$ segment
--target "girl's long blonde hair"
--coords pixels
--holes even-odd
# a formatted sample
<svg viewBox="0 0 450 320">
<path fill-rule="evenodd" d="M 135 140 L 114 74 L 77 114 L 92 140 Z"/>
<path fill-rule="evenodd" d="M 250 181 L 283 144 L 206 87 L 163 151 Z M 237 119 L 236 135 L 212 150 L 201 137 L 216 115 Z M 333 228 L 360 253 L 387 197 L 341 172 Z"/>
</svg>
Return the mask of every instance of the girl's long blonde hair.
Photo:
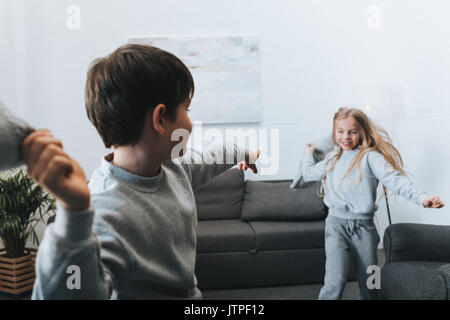
<svg viewBox="0 0 450 320">
<path fill-rule="evenodd" d="M 406 175 L 402 158 L 398 150 L 394 147 L 388 134 L 385 130 L 379 127 L 374 123 L 370 119 L 364 112 L 358 109 L 341 107 L 335 115 L 333 119 L 332 140 L 333 144 L 338 147 L 337 154 L 327 161 L 327 165 L 330 161 L 334 161 L 326 172 L 323 181 L 323 185 L 325 185 L 327 175 L 335 166 L 338 159 L 342 156 L 343 150 L 339 145 L 336 139 L 336 127 L 337 121 L 351 117 L 357 122 L 360 135 L 360 140 L 357 148 L 360 150 L 347 171 L 343 178 L 349 174 L 356 165 L 359 172 L 359 182 L 362 178 L 361 166 L 361 161 L 365 154 L 371 151 L 376 151 L 380 153 L 393 168 L 401 173 L 401 174 Z"/>
</svg>

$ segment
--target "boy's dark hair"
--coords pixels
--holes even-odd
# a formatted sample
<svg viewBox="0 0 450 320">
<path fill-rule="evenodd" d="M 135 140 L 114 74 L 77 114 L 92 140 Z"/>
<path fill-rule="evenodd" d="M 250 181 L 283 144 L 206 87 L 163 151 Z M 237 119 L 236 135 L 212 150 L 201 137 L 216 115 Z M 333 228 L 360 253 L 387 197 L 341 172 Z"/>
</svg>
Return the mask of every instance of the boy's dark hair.
<svg viewBox="0 0 450 320">
<path fill-rule="evenodd" d="M 167 118 L 175 120 L 177 107 L 185 101 L 192 98 L 194 91 L 194 82 L 190 72 L 180 59 L 170 53 L 152 46 L 133 44 L 129 44 L 121 47 L 108 56 L 94 60 L 88 70 L 85 90 L 86 108 L 88 117 L 101 136 L 106 147 L 129 145 L 136 145 L 140 138 L 144 124 L 145 117 L 148 111 L 154 108 L 159 104 L 164 104 L 167 108 Z"/>
</svg>

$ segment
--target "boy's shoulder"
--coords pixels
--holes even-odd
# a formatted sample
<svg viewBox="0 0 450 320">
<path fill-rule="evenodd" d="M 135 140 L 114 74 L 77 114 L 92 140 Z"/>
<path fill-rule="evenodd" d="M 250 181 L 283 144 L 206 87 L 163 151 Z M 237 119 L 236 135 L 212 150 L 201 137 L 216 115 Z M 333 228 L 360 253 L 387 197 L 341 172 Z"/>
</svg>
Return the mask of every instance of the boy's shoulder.
<svg viewBox="0 0 450 320">
<path fill-rule="evenodd" d="M 118 180 L 109 172 L 100 166 L 93 173 L 89 182 L 89 189 L 91 193 L 91 205 L 94 209 L 94 228 L 97 230 L 100 226 L 103 233 L 107 228 L 112 230 L 123 225 L 129 224 L 133 219 L 133 215 L 128 214 L 131 212 L 136 212 L 139 206 L 136 205 L 135 196 L 136 191 L 128 184 L 122 183 Z"/>
<path fill-rule="evenodd" d="M 92 195 L 107 193 L 113 190 L 115 186 L 114 180 L 108 175 L 110 175 L 107 169 L 106 171 L 103 166 L 101 166 L 94 170 L 94 171 L 89 181 L 89 188 L 90 190 Z"/>
<path fill-rule="evenodd" d="M 120 180 L 115 178 L 109 167 L 102 163 L 102 165 L 96 169 L 94 171 L 89 181 L 89 185 L 88 186 L 91 193 L 91 201 L 96 213 L 100 213 L 103 211 L 118 211 L 122 208 L 129 206 L 130 197 L 133 197 L 133 188 L 131 188 L 129 184 L 121 183 Z"/>
<path fill-rule="evenodd" d="M 127 207 L 128 197 L 131 196 L 130 192 L 127 192 L 121 184 L 110 177 L 96 170 L 92 176 L 89 182 L 89 189 L 91 193 L 91 203 L 95 210 L 96 214 L 100 214 L 105 211 L 112 212 L 119 211 L 120 207 L 121 208 Z"/>
<path fill-rule="evenodd" d="M 156 212 L 161 205 L 165 205 L 164 198 L 166 193 L 162 194 L 159 192 L 171 188 L 176 191 L 183 191 L 180 189 L 189 187 L 190 183 L 186 174 L 180 164 L 167 161 L 162 164 L 161 172 L 157 179 L 156 183 L 150 187 L 143 185 L 141 180 L 135 183 L 123 180 L 123 177 L 119 178 L 115 175 L 111 167 L 107 167 L 101 166 L 94 171 L 89 182 L 89 188 L 91 192 L 91 204 L 95 211 L 94 224 L 97 226 L 107 225 L 113 228 L 121 225 L 132 224 L 138 225 L 142 222 L 139 217 L 146 215 L 152 210 Z"/>
<path fill-rule="evenodd" d="M 93 199 L 118 199 L 134 197 L 134 194 L 142 192 L 147 193 L 151 191 L 152 193 L 157 191 L 162 188 L 166 184 L 180 184 L 181 180 L 189 180 L 190 178 L 186 169 L 180 162 L 169 160 L 161 164 L 161 174 L 155 179 L 155 183 L 149 188 L 146 183 L 139 179 L 133 179 L 133 175 L 104 161 L 102 163 L 93 173 L 89 182 L 89 188 Z M 154 178 L 141 178 L 147 180 Z"/>
</svg>

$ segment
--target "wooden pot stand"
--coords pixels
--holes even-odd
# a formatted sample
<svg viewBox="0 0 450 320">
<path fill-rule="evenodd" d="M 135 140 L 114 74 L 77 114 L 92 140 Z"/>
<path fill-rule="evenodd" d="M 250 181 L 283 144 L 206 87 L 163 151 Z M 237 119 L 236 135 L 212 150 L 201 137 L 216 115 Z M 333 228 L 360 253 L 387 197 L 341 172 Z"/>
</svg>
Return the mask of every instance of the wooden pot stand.
<svg viewBox="0 0 450 320">
<path fill-rule="evenodd" d="M 26 249 L 26 255 L 18 258 L 6 258 L 5 249 L 0 249 L 0 292 L 3 292 L 16 295 L 32 290 L 35 279 L 35 263 L 36 249 Z"/>
</svg>

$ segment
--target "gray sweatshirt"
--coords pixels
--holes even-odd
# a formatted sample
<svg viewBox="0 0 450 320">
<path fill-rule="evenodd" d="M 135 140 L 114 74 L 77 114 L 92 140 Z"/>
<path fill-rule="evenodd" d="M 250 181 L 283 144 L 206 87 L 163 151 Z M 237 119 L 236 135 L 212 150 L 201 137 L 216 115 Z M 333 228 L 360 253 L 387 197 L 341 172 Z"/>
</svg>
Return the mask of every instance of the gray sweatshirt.
<svg viewBox="0 0 450 320">
<path fill-rule="evenodd" d="M 378 208 L 376 204 L 376 192 L 379 181 L 390 190 L 403 197 L 422 206 L 427 194 L 416 187 L 412 180 L 408 177 L 395 170 L 391 166 L 380 153 L 373 151 L 366 153 L 361 160 L 361 166 L 362 178 L 359 182 L 359 172 L 357 167 L 353 168 L 352 172 L 343 179 L 356 155 L 359 153 L 359 148 L 354 150 L 344 151 L 332 171 L 328 173 L 325 186 L 325 196 L 324 201 L 329 209 L 329 214 L 340 218 L 349 219 L 371 219 Z M 331 166 L 337 152 L 336 150 L 327 154 L 324 160 L 316 164 L 314 162 L 313 155 L 305 154 L 303 165 L 303 173 L 305 181 L 321 181 L 324 177 L 325 173 Z"/>
<path fill-rule="evenodd" d="M 30 133 L 34 131 L 34 129 L 22 120 L 17 117 L 4 107 L 0 100 L 0 170 L 3 170 L 20 166 L 23 162 L 20 145 L 23 139 Z"/>
<path fill-rule="evenodd" d="M 209 149 L 202 154 L 194 151 L 180 159 L 163 163 L 158 175 L 151 178 L 137 176 L 111 164 L 113 153 L 102 159 L 101 165 L 94 173 L 89 183 L 92 209 L 85 212 L 68 212 L 59 207 L 54 224 L 47 227 L 37 255 L 36 266 L 37 275 L 32 297 L 36 299 L 201 299 L 202 295 L 198 288 L 195 274 L 197 218 L 194 191 L 213 177 L 230 168 L 239 161 L 244 160 L 245 152 L 233 145 Z M 231 164 L 216 164 L 211 161 L 225 154 L 233 160 Z M 80 276 L 78 286 L 75 278 L 77 271 Z M 203 164 L 195 164 L 204 156 Z"/>
</svg>

